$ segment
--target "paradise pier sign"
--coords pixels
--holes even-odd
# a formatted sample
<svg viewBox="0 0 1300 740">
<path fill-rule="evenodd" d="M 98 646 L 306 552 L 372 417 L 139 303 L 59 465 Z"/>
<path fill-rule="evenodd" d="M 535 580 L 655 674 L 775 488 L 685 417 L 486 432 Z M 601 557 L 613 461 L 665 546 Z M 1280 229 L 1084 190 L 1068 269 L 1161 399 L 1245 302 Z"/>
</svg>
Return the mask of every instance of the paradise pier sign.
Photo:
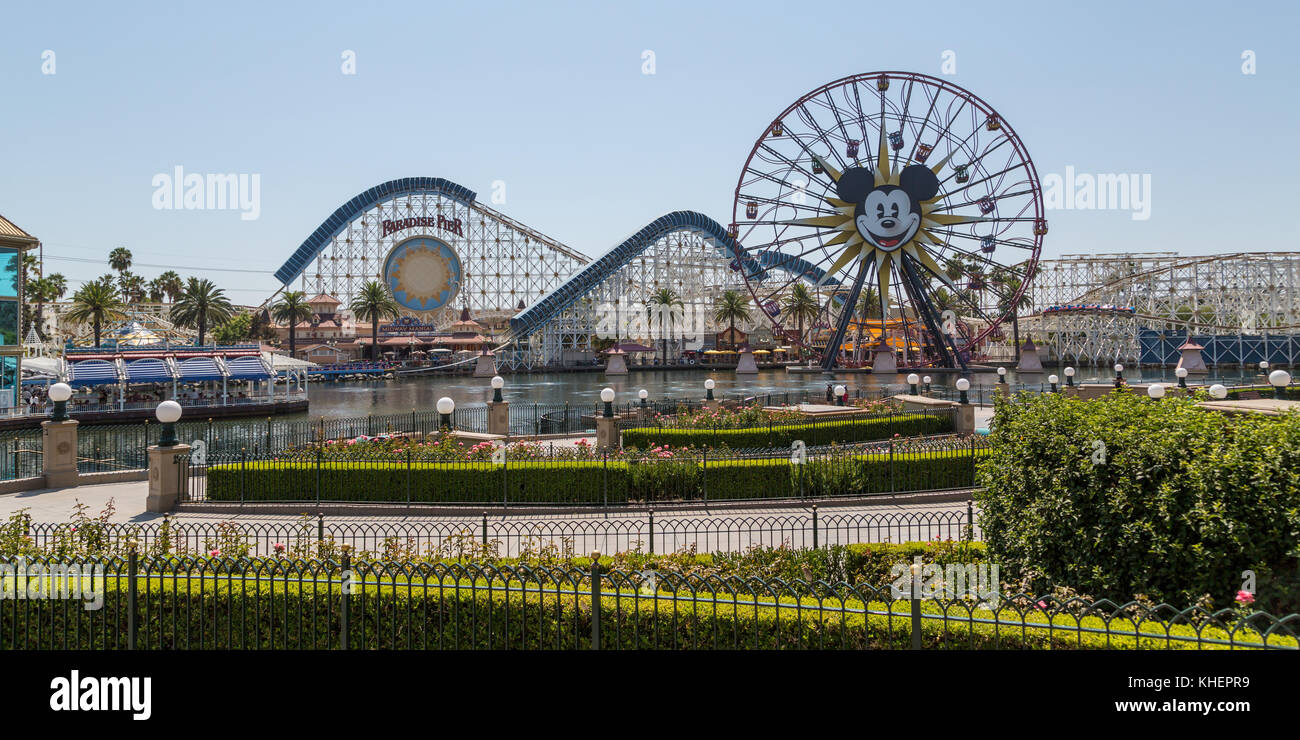
<svg viewBox="0 0 1300 740">
<path fill-rule="evenodd" d="M 381 237 L 385 237 L 394 232 L 414 228 L 436 228 L 444 231 L 448 231 L 462 237 L 464 236 L 462 222 L 459 218 L 452 219 L 441 215 L 434 217 L 411 217 L 400 219 L 381 221 L 382 231 Z"/>
</svg>

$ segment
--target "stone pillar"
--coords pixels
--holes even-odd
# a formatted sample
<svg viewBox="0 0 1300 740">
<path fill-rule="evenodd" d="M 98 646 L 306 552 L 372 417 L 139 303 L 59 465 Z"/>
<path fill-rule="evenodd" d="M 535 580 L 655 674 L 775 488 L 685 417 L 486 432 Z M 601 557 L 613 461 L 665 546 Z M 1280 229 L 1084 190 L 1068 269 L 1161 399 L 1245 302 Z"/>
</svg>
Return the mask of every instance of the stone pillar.
<svg viewBox="0 0 1300 740">
<path fill-rule="evenodd" d="M 996 395 L 1000 396 L 1004 399 L 1010 399 L 1010 383 L 994 383 L 994 391 Z"/>
<path fill-rule="evenodd" d="M 626 375 L 629 373 L 626 363 L 625 353 L 618 349 L 612 349 L 606 353 L 607 358 L 607 362 L 604 374 L 608 376 L 613 375 Z"/>
<path fill-rule="evenodd" d="M 63 488 L 76 487 L 79 482 L 77 463 L 78 439 L 78 422 L 73 420 L 59 422 L 47 421 L 42 422 L 43 473 L 45 478 L 45 486 L 49 488 Z"/>
<path fill-rule="evenodd" d="M 758 368 L 753 353 L 750 349 L 746 348 L 740 352 L 737 367 L 735 371 L 736 374 L 758 374 Z"/>
<path fill-rule="evenodd" d="M 185 480 L 182 474 L 181 466 L 177 463 L 177 458 L 189 454 L 191 447 L 185 444 L 178 444 L 169 447 L 153 446 L 148 447 L 148 495 L 146 501 L 146 510 L 150 512 L 163 513 L 172 510 L 177 503 L 182 492 Z"/>
<path fill-rule="evenodd" d="M 488 434 L 495 435 L 508 436 L 509 432 L 509 402 L 502 401 L 500 402 L 493 401 L 488 403 L 489 408 L 488 427 Z"/>
<path fill-rule="evenodd" d="M 975 434 L 975 408 L 973 404 L 966 403 L 957 405 L 954 420 L 955 424 L 954 429 L 955 433 L 960 436 L 965 436 Z"/>
<path fill-rule="evenodd" d="M 1079 387 L 1071 385 L 1072 386 L 1060 386 L 1060 392 L 1065 396 L 1069 398 L 1078 398 L 1080 394 L 1079 391 Z"/>
<path fill-rule="evenodd" d="M 1029 335 L 1021 348 L 1021 358 L 1016 371 L 1023 372 L 1041 372 L 1043 368 L 1039 354 L 1038 349 L 1032 339 Z"/>
<path fill-rule="evenodd" d="M 604 449 L 618 449 L 622 446 L 617 416 L 606 416 L 599 414 L 596 418 L 597 448 Z"/>
<path fill-rule="evenodd" d="M 482 377 L 491 378 L 497 374 L 493 352 L 488 351 L 484 351 L 478 356 L 473 376 L 477 378 Z"/>
</svg>

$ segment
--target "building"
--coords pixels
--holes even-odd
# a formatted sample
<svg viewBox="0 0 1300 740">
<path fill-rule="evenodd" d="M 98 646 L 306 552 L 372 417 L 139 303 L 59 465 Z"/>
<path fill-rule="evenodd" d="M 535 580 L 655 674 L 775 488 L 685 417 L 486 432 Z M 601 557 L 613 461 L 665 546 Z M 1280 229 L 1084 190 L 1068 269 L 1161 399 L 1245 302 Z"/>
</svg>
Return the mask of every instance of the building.
<svg viewBox="0 0 1300 740">
<path fill-rule="evenodd" d="M 301 359 L 315 360 L 302 354 L 306 345 L 335 345 L 352 346 L 357 334 L 355 322 L 350 317 L 340 311 L 341 301 L 329 294 L 321 293 L 306 301 L 312 312 L 311 319 L 299 322 L 295 328 L 295 342 L 298 346 L 296 356 Z M 273 328 L 282 346 L 287 347 L 289 332 L 288 324 L 273 324 Z"/>
<path fill-rule="evenodd" d="M 23 284 L 22 257 L 28 250 L 40 246 L 37 239 L 0 215 L 0 413 L 11 413 L 22 408 L 18 397 L 23 352 L 21 326 L 23 295 Z"/>
</svg>

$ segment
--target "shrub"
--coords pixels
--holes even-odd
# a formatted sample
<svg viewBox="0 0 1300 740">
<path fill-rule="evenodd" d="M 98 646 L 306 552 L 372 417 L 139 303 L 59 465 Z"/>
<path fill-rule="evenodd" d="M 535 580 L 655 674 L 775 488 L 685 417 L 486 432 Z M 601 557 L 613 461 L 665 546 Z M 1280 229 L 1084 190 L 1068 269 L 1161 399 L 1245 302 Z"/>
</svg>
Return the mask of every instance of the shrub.
<svg viewBox="0 0 1300 740">
<path fill-rule="evenodd" d="M 622 430 L 622 443 L 628 447 L 646 448 L 658 445 L 669 445 L 673 447 L 726 447 L 734 449 L 788 447 L 798 439 L 810 446 L 889 439 L 897 435 L 916 436 L 950 433 L 953 429 L 952 417 L 945 414 L 897 414 L 883 417 L 860 416 L 855 418 L 805 423 L 765 425 L 747 428 L 687 429 L 644 427 Z"/>
<path fill-rule="evenodd" d="M 1220 606 L 1230 605 L 1248 569 L 1257 573 L 1259 607 L 1278 614 L 1300 608 L 1300 574 L 1297 570 L 1300 535 L 1300 416 L 1227 415 L 1197 409 L 1197 398 L 1169 398 L 1156 402 L 1133 394 L 1117 393 L 1096 401 L 1081 401 L 1058 394 L 1024 395 L 1013 404 L 998 401 L 991 439 L 993 453 L 979 467 L 981 526 L 990 549 L 1010 569 L 1041 574 L 1041 580 L 1067 584 L 1095 596 L 1125 601 L 1136 596 L 1172 603 L 1192 603 L 1206 593 Z"/>
</svg>

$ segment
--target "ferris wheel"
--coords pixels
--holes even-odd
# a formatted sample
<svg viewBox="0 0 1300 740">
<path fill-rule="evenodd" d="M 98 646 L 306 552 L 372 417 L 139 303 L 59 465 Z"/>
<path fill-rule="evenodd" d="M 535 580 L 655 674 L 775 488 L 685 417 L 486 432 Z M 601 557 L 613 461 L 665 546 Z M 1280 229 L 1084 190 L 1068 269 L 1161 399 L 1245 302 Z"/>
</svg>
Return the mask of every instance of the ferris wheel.
<svg viewBox="0 0 1300 740">
<path fill-rule="evenodd" d="M 743 274 L 755 302 L 783 338 L 820 357 L 826 370 L 870 342 L 901 348 L 906 364 L 964 368 L 986 338 L 1002 336 L 998 327 L 1019 308 L 1034 273 L 1047 227 L 1039 179 L 1024 145 L 1007 122 L 985 101 L 944 80 L 914 73 L 878 72 L 847 77 L 813 90 L 788 107 L 768 125 L 750 152 L 736 188 L 730 233 L 742 246 L 732 266 Z"/>
</svg>

